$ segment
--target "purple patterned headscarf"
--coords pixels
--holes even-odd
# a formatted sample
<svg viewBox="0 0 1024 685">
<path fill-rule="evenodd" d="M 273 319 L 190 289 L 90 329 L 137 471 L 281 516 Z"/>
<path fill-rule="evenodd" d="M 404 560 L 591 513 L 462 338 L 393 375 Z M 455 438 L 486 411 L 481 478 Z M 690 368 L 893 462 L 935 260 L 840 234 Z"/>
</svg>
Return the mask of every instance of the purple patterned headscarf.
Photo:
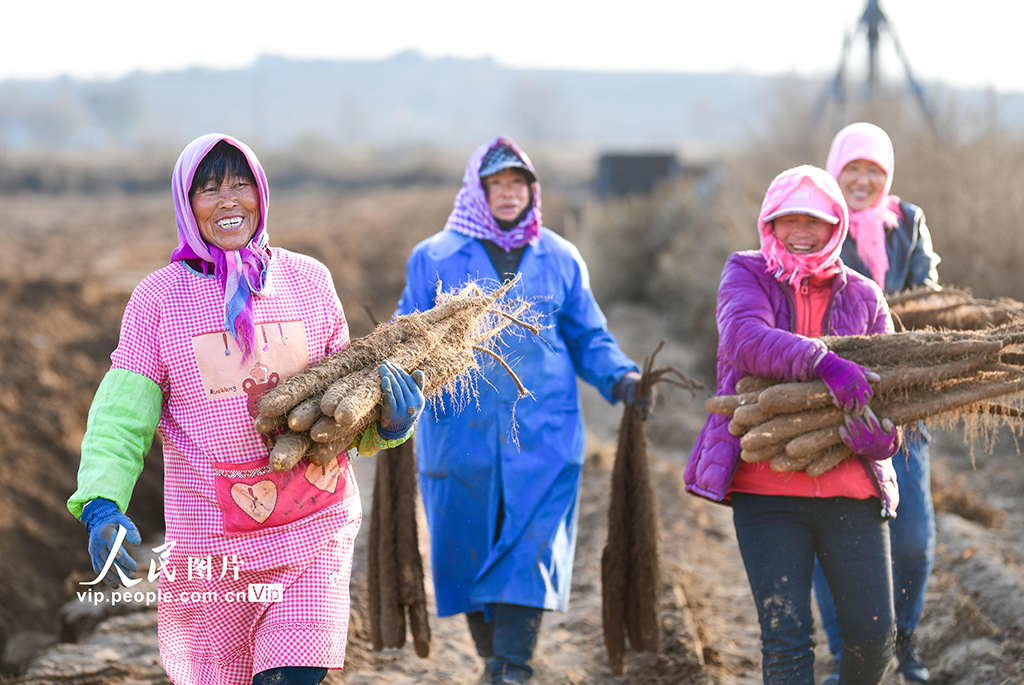
<svg viewBox="0 0 1024 685">
<path fill-rule="evenodd" d="M 463 185 L 455 199 L 454 206 L 445 226 L 445 230 L 451 230 L 473 237 L 492 241 L 507 252 L 537 240 L 540 234 L 541 220 L 541 199 L 539 182 L 531 183 L 533 205 L 516 225 L 509 230 L 503 230 L 491 213 L 479 173 L 484 158 L 490 150 L 500 145 L 508 146 L 536 176 L 536 171 L 526 154 L 509 138 L 498 137 L 476 150 L 469 159 L 463 180 Z"/>
<path fill-rule="evenodd" d="M 181 153 L 174 168 L 172 186 L 178 232 L 179 245 L 172 253 L 170 261 L 198 259 L 213 264 L 215 275 L 222 285 L 224 294 L 225 328 L 231 332 L 243 353 L 243 360 L 250 355 L 255 346 L 255 331 L 253 317 L 253 295 L 270 296 L 271 290 L 268 276 L 271 258 L 266 227 L 269 199 L 269 191 L 266 176 L 256 156 L 247 145 L 229 136 L 215 133 L 202 136 L 191 142 Z M 256 181 L 260 199 L 261 220 L 248 246 L 236 251 L 225 251 L 204 241 L 201 235 L 190 204 L 189 193 L 197 167 L 214 146 L 223 140 L 243 152 Z"/>
</svg>

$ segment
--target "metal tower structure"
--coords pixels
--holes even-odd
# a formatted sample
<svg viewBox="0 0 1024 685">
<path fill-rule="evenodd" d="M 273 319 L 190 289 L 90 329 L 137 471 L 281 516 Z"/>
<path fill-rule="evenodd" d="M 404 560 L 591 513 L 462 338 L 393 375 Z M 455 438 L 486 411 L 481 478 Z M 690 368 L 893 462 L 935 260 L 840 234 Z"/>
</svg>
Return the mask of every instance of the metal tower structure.
<svg viewBox="0 0 1024 685">
<path fill-rule="evenodd" d="M 933 109 L 920 83 L 916 78 L 896 35 L 894 28 L 880 7 L 878 0 L 867 0 L 867 6 L 853 29 L 845 35 L 839 65 L 816 109 L 815 120 L 819 120 L 829 100 L 834 100 L 841 106 L 845 105 L 847 100 L 846 83 L 846 69 L 853 38 L 862 31 L 866 34 L 868 53 L 867 76 L 867 90 L 869 97 L 874 97 L 879 81 L 879 67 L 878 50 L 881 34 L 884 29 L 890 38 L 903 67 L 910 88 L 924 116 L 934 131 L 938 131 Z"/>
</svg>

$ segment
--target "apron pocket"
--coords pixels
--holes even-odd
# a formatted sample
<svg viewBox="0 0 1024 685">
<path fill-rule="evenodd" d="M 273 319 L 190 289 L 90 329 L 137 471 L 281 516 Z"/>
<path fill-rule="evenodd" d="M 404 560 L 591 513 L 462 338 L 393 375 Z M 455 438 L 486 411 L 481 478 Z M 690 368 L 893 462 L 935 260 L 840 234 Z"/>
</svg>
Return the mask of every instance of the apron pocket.
<svg viewBox="0 0 1024 685">
<path fill-rule="evenodd" d="M 269 466 L 269 457 L 238 464 L 213 462 L 217 503 L 222 513 L 224 534 L 243 534 L 265 530 L 288 524 L 309 516 L 342 501 L 355 492 L 352 482 L 352 473 L 346 461 L 343 466 L 337 457 L 327 464 L 320 466 L 301 461 L 289 471 L 282 473 L 276 472 Z M 343 453 L 341 459 L 348 459 Z"/>
</svg>

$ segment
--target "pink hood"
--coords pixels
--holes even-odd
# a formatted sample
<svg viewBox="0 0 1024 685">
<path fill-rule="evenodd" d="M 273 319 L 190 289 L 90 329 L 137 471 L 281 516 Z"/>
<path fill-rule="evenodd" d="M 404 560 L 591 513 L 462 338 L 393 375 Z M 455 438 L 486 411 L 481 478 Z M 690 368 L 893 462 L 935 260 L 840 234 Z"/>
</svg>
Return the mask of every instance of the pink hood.
<svg viewBox="0 0 1024 685">
<path fill-rule="evenodd" d="M 759 215 L 758 224 L 762 253 L 767 261 L 768 270 L 776 279 L 794 284 L 806 277 L 838 269 L 841 249 L 847 235 L 849 223 L 847 207 L 840 189 L 835 179 L 822 169 L 808 165 L 803 165 L 780 173 L 769 186 Z M 803 255 L 791 254 L 775 236 L 771 222 L 766 223 L 764 219 L 775 211 L 801 184 L 805 179 L 809 180 L 817 190 L 832 201 L 832 213 L 840 219 L 824 249 L 817 253 Z"/>
<path fill-rule="evenodd" d="M 214 133 L 202 136 L 193 141 L 183 150 L 176 163 L 172 178 L 172 192 L 174 200 L 179 245 L 172 253 L 170 261 L 198 259 L 211 264 L 224 292 L 225 329 L 231 332 L 243 353 L 243 361 L 256 345 L 252 301 L 253 295 L 270 295 L 269 274 L 271 258 L 266 228 L 269 203 L 269 191 L 266 176 L 256 156 L 248 146 L 230 136 Z M 260 199 L 261 218 L 260 223 L 248 245 L 240 250 L 227 252 L 205 242 L 201 235 L 190 204 L 189 193 L 197 167 L 214 146 L 222 140 L 237 148 L 243 153 L 256 180 Z"/>
<path fill-rule="evenodd" d="M 850 214 L 850 234 L 856 244 L 858 256 L 871 273 L 872 279 L 884 287 L 884 279 L 889 265 L 885 242 L 885 228 L 898 226 L 899 198 L 889 194 L 892 185 L 894 172 L 894 153 L 891 140 L 884 130 L 877 126 L 866 122 L 858 122 L 847 126 L 837 133 L 830 148 L 826 168 L 832 177 L 838 179 L 841 172 L 850 162 L 861 159 L 875 163 L 886 173 L 886 180 L 883 189 L 870 207 Z"/>
</svg>

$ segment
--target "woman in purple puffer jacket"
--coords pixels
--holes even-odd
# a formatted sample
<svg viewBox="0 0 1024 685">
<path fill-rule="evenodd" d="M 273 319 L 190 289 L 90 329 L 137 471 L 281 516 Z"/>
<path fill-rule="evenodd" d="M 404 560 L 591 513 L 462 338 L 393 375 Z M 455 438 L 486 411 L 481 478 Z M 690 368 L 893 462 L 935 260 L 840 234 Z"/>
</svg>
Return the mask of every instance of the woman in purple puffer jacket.
<svg viewBox="0 0 1024 685">
<path fill-rule="evenodd" d="M 734 395 L 736 382 L 747 374 L 789 381 L 824 380 L 836 404 L 846 412 L 840 434 L 855 454 L 815 479 L 803 472 L 774 472 L 767 462 L 747 463 L 740 460 L 740 439 L 727 431 L 729 416 L 710 414 L 691 454 L 684 477 L 689 492 L 732 505 L 737 538 L 757 607 L 762 631 L 763 675 L 766 685 L 813 685 L 814 654 L 811 579 L 816 554 L 835 595 L 844 645 L 840 676 L 842 685 L 878 685 L 893 654 L 894 620 L 888 522 L 895 514 L 898 496 L 891 458 L 899 446 L 898 432 L 888 421 L 879 422 L 868 407 L 876 374 L 828 351 L 820 335 L 871 335 L 894 331 L 884 298 L 877 284 L 845 267 L 838 256 L 848 231 L 848 212 L 838 184 L 823 170 L 806 165 L 781 173 L 770 185 L 759 218 L 761 250 L 733 253 L 723 270 L 718 299 L 718 395 Z"/>
</svg>

